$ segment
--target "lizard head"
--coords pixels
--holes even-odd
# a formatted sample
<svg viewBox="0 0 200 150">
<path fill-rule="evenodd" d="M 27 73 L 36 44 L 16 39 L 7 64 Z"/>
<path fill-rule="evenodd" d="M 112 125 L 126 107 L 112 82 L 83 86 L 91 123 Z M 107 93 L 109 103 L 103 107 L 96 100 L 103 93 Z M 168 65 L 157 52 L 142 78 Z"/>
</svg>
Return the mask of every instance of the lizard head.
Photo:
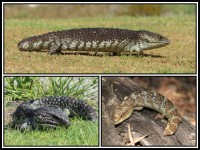
<svg viewBox="0 0 200 150">
<path fill-rule="evenodd" d="M 128 103 L 125 101 L 123 102 L 118 106 L 115 108 L 114 119 L 114 121 L 116 125 L 122 122 L 126 119 L 130 117 L 131 116 L 134 109 L 133 108 L 133 104 L 129 103 Z"/>
<path fill-rule="evenodd" d="M 170 40 L 167 38 L 159 34 L 150 32 L 145 30 L 141 30 L 140 32 L 139 30 L 139 38 L 140 48 L 143 50 L 152 49 L 162 47 L 167 45 L 170 44 Z"/>
<path fill-rule="evenodd" d="M 42 40 L 41 41 L 39 37 L 38 39 L 35 35 L 35 37 L 32 37 L 26 38 L 22 40 L 18 43 L 18 47 L 20 51 L 29 51 L 36 50 L 40 50 L 43 44 L 41 43 L 43 43 Z"/>
<path fill-rule="evenodd" d="M 47 107 L 44 106 L 34 110 L 34 122 L 33 127 L 35 128 L 37 127 L 42 128 L 46 128 L 53 127 L 53 128 L 59 125 L 62 126 L 69 127 L 70 125 L 70 123 L 68 117 L 64 111 L 63 113 L 63 110 L 61 108 Z"/>
</svg>

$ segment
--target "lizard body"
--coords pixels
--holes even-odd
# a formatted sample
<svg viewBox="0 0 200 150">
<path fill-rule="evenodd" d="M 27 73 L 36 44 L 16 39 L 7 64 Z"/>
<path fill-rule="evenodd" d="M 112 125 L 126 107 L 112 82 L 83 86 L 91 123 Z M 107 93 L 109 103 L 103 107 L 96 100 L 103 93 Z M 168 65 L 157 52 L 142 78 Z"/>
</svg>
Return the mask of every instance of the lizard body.
<svg viewBox="0 0 200 150">
<path fill-rule="evenodd" d="M 165 136 L 174 134 L 176 131 L 181 121 L 181 117 L 179 115 L 177 110 L 174 106 L 172 102 L 162 95 L 156 92 L 146 91 L 136 91 L 128 96 L 120 105 L 116 107 L 114 117 L 115 124 L 118 124 L 122 122 L 131 116 L 133 111 L 138 108 L 145 107 L 155 110 L 160 113 L 162 114 L 162 116 L 168 119 L 168 123 L 166 129 L 165 127 L 164 134 Z"/>
<path fill-rule="evenodd" d="M 62 30 L 64 31 L 51 32 L 44 34 L 23 39 L 18 44 L 19 50 L 32 51 L 40 51 L 43 49 L 48 49 L 50 54 L 61 53 L 61 50 L 74 51 L 82 51 L 111 52 L 115 53 L 126 52 L 133 52 L 135 51 L 142 54 L 144 50 L 152 49 L 162 47 L 167 45 L 170 43 L 169 39 L 159 34 L 143 30 L 138 31 L 121 29 L 111 28 L 79 28 L 81 29 Z"/>
<path fill-rule="evenodd" d="M 78 116 L 83 118 L 84 119 L 93 121 L 97 120 L 97 117 L 96 112 L 93 107 L 92 107 L 85 102 L 84 101 L 75 99 L 75 98 L 63 96 L 50 96 L 48 97 L 44 97 L 40 99 L 26 101 L 20 104 L 15 111 L 12 116 L 13 120 L 13 125 L 19 127 L 20 127 L 20 129 L 30 128 L 30 127 L 34 129 L 41 126 L 45 124 L 48 127 L 54 127 L 60 125 L 66 126 L 66 127 L 70 126 L 70 122 L 69 121 L 68 116 L 71 117 Z M 70 113 L 70 114 L 66 112 L 67 109 Z"/>
</svg>

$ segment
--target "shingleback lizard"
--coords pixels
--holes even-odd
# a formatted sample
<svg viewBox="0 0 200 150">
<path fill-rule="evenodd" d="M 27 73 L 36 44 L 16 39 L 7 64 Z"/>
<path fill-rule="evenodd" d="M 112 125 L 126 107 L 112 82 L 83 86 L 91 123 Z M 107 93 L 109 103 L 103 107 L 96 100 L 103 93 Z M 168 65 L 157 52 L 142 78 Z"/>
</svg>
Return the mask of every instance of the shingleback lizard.
<svg viewBox="0 0 200 150">
<path fill-rule="evenodd" d="M 72 117 L 77 116 L 81 117 L 84 119 L 92 121 L 96 121 L 97 119 L 97 115 L 95 109 L 82 100 L 78 100 L 74 98 L 70 97 L 63 96 L 57 97 L 59 96 L 48 96 L 50 97 L 46 97 L 39 99 L 26 101 L 20 104 L 15 111 L 12 116 L 13 120 L 13 127 L 16 127 L 22 130 L 29 128 L 33 129 L 37 128 L 50 127 L 55 127 L 59 125 L 69 127 L 70 123 L 68 117 Z"/>
<path fill-rule="evenodd" d="M 131 116 L 133 111 L 135 110 L 139 110 L 145 107 L 155 110 L 162 114 L 162 117 L 164 117 L 168 119 L 168 123 L 166 129 L 165 127 L 164 134 L 165 136 L 169 135 L 173 135 L 176 131 L 181 121 L 181 117 L 179 115 L 177 110 L 174 106 L 173 103 L 162 95 L 156 92 L 148 91 L 136 91 L 128 96 L 120 105 L 116 107 L 114 117 L 115 124 L 118 124 L 122 122 Z"/>
<path fill-rule="evenodd" d="M 159 34 L 151 32 L 145 30 L 141 30 L 137 31 L 113 28 L 79 28 L 81 29 L 62 30 L 64 31 L 51 32 L 44 34 L 36 36 L 26 38 L 20 41 L 18 45 L 19 50 L 30 51 L 40 51 L 43 49 L 48 49 L 50 54 L 61 53 L 61 50 L 74 51 L 83 51 L 110 52 L 114 53 L 127 52 L 132 52 L 136 51 L 137 53 L 142 54 L 143 50 L 147 50 L 162 47 L 170 44 L 169 39 Z"/>
</svg>

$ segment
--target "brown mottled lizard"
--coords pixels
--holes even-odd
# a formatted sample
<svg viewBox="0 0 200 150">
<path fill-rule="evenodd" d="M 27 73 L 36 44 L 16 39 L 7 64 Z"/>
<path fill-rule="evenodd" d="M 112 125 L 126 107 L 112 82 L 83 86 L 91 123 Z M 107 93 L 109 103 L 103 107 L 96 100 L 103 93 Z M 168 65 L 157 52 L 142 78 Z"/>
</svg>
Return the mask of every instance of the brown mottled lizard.
<svg viewBox="0 0 200 150">
<path fill-rule="evenodd" d="M 114 115 L 114 118 L 115 124 L 118 124 L 122 122 L 131 116 L 133 111 L 135 110 L 139 110 L 145 107 L 155 110 L 162 114 L 162 116 L 168 119 L 168 123 L 166 129 L 165 127 L 164 134 L 165 136 L 169 135 L 173 135 L 176 131 L 181 121 L 181 117 L 179 115 L 177 110 L 174 106 L 173 103 L 162 95 L 156 92 L 146 91 L 138 91 L 129 95 L 120 105 L 116 107 Z"/>
<path fill-rule="evenodd" d="M 61 50 L 74 51 L 85 51 L 108 52 L 116 53 L 125 52 L 133 52 L 135 51 L 142 54 L 144 50 L 152 49 L 162 47 L 170 44 L 169 39 L 159 34 L 143 30 L 138 31 L 121 29 L 113 28 L 79 28 L 81 29 L 62 30 L 64 31 L 51 32 L 44 34 L 36 36 L 26 38 L 20 41 L 18 45 L 19 50 L 31 51 L 35 50 L 36 51 L 40 51 L 43 49 L 48 49 L 50 54 L 61 53 Z"/>
</svg>

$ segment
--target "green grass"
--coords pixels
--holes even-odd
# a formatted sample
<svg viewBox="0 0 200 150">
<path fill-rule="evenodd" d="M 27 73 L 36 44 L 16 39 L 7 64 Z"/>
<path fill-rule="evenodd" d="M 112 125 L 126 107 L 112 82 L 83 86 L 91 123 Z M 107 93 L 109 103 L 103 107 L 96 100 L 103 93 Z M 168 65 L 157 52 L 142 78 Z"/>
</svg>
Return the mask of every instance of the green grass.
<svg viewBox="0 0 200 150">
<path fill-rule="evenodd" d="M 191 15 L 179 15 L 175 16 L 170 16 L 160 17 L 156 16 L 142 17 L 132 17 L 128 16 L 118 17 L 93 17 L 62 19 L 5 19 L 4 49 L 5 73 L 195 73 L 196 71 L 195 64 L 196 66 L 196 41 L 195 20 L 195 16 Z M 143 29 L 159 33 L 169 38 L 171 42 L 169 46 L 161 48 L 144 51 L 146 55 L 141 58 L 134 54 L 126 56 L 122 55 L 110 56 L 106 54 L 102 54 L 97 56 L 85 55 L 78 54 L 74 55 L 64 54 L 66 55 L 49 55 L 45 52 L 24 52 L 18 50 L 17 46 L 18 42 L 24 38 L 53 31 L 70 29 L 75 28 L 81 28 L 83 27 L 106 27 L 128 29 L 139 30 Z"/>
<path fill-rule="evenodd" d="M 4 146 L 98 146 L 98 123 L 95 123 L 78 119 L 74 119 L 71 121 L 71 125 L 69 128 L 65 128 L 59 127 L 55 129 L 51 129 L 47 131 L 41 131 L 37 130 L 31 131 L 26 131 L 23 133 L 18 130 L 14 130 L 9 128 L 5 130 L 4 131 Z"/>
<path fill-rule="evenodd" d="M 10 128 L 12 120 L 11 115 L 15 110 L 20 101 L 18 102 L 15 100 L 26 100 L 39 98 L 50 95 L 59 96 L 70 96 L 79 99 L 85 100 L 90 105 L 98 112 L 98 77 L 30 77 L 26 77 L 4 77 L 5 86 L 4 93 L 4 130 L 4 146 L 98 146 L 98 121 L 96 122 L 85 121 L 80 118 L 70 118 L 71 125 L 68 129 L 59 127 L 55 130 L 41 131 L 37 130 L 33 131 L 27 131 L 23 133 L 17 130 Z"/>
</svg>

